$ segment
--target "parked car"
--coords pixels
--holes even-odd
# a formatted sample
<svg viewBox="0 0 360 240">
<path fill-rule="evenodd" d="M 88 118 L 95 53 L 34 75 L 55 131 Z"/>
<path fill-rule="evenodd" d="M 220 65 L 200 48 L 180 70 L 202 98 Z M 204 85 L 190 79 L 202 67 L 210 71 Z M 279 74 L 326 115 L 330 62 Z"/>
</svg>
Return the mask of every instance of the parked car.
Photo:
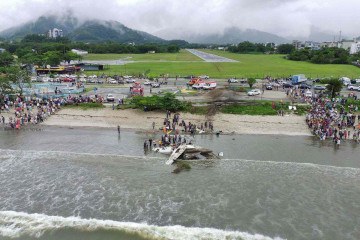
<svg viewBox="0 0 360 240">
<path fill-rule="evenodd" d="M 293 88 L 293 85 L 291 83 L 287 82 L 283 84 L 283 87 L 286 88 Z"/>
<path fill-rule="evenodd" d="M 106 100 L 109 102 L 114 102 L 115 99 L 113 95 L 109 93 L 108 95 L 107 93 Z"/>
<path fill-rule="evenodd" d="M 118 81 L 114 79 L 110 79 L 107 81 L 111 84 L 118 84 Z"/>
<path fill-rule="evenodd" d="M 142 84 L 147 85 L 151 85 L 153 83 L 151 81 L 147 80 Z"/>
<path fill-rule="evenodd" d="M 203 87 L 204 90 L 212 90 L 216 88 L 217 84 L 216 82 L 207 82 Z"/>
<path fill-rule="evenodd" d="M 303 84 L 305 83 L 299 85 L 300 90 L 301 89 L 311 89 L 311 86 L 307 84 Z"/>
<path fill-rule="evenodd" d="M 199 77 L 199 78 L 204 79 L 209 79 L 209 76 L 207 75 L 202 75 L 200 76 Z"/>
<path fill-rule="evenodd" d="M 307 90 L 305 93 L 305 97 L 312 97 L 313 94 L 312 93 L 310 90 Z"/>
<path fill-rule="evenodd" d="M 272 90 L 273 88 L 272 84 L 266 84 L 265 86 L 266 90 Z"/>
<path fill-rule="evenodd" d="M 259 89 L 254 89 L 250 90 L 247 94 L 248 96 L 252 96 L 259 95 L 261 94 L 261 90 Z"/>
<path fill-rule="evenodd" d="M 360 86 L 352 85 L 348 85 L 347 88 L 349 90 L 355 90 L 359 91 L 360 90 Z"/>
<path fill-rule="evenodd" d="M 160 84 L 156 82 L 152 82 L 154 83 L 151 83 L 151 86 L 154 88 L 160 88 Z"/>
<path fill-rule="evenodd" d="M 360 79 L 353 79 L 352 81 L 351 79 L 351 84 L 356 84 L 360 83 Z"/>
<path fill-rule="evenodd" d="M 314 90 L 318 90 L 323 91 L 321 90 L 326 90 L 326 87 L 324 86 L 319 85 L 315 85 L 314 88 Z"/>
<path fill-rule="evenodd" d="M 189 75 L 183 78 L 187 79 L 191 79 L 195 77 L 194 75 Z"/>
<path fill-rule="evenodd" d="M 68 77 L 64 78 L 63 77 L 62 82 L 74 82 L 75 80 L 75 79 Z"/>
<path fill-rule="evenodd" d="M 127 78 L 126 81 L 126 83 L 135 83 L 135 80 L 131 78 Z M 124 75 L 124 77 L 125 77 L 125 76 Z"/>
<path fill-rule="evenodd" d="M 230 78 L 229 80 L 228 78 L 228 83 L 238 83 L 239 81 L 238 80 L 234 78 Z"/>
</svg>

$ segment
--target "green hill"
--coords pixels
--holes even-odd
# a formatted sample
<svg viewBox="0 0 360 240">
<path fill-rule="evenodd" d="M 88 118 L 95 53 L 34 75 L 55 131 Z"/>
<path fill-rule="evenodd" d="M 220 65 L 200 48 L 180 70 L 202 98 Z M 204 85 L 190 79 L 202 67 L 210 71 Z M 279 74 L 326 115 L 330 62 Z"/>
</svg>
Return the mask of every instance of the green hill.
<svg viewBox="0 0 360 240">
<path fill-rule="evenodd" d="M 50 29 L 57 28 L 63 30 L 64 36 L 74 41 L 93 42 L 102 42 L 109 41 L 125 43 L 159 43 L 166 42 L 165 40 L 144 32 L 131 29 L 118 22 L 114 21 L 90 20 L 89 21 L 81 22 L 70 14 L 61 17 L 57 16 L 41 16 L 36 21 L 32 21 L 19 26 L 8 29 L 0 32 L 0 37 L 11 40 L 19 40 L 29 34 L 46 34 Z"/>
</svg>

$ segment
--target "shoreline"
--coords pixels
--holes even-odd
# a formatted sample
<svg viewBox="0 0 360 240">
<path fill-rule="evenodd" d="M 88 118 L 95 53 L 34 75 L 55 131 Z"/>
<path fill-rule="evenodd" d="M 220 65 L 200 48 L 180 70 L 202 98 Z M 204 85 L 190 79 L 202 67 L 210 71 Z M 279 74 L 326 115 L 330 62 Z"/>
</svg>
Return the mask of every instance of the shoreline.
<svg viewBox="0 0 360 240">
<path fill-rule="evenodd" d="M 65 108 L 47 118 L 41 125 L 45 126 L 78 127 L 117 128 L 118 124 L 121 129 L 135 130 L 143 132 L 163 132 L 159 129 L 163 127 L 163 121 L 165 117 L 165 113 L 153 111 L 151 112 L 145 112 L 137 109 L 113 110 L 109 108 L 94 110 L 91 109 L 87 110 Z M 241 115 L 225 114 L 219 113 L 213 116 L 209 117 L 202 115 L 198 115 L 187 113 L 180 113 L 180 118 L 185 120 L 186 123 L 191 122 L 199 126 L 206 121 L 212 121 L 214 125 L 214 132 L 222 131 L 222 134 L 274 135 L 301 136 L 313 136 L 308 129 L 303 116 L 290 115 L 282 116 L 261 116 Z M 155 122 L 155 130 L 152 129 L 152 122 Z M 182 131 L 182 126 L 178 128 Z"/>
</svg>

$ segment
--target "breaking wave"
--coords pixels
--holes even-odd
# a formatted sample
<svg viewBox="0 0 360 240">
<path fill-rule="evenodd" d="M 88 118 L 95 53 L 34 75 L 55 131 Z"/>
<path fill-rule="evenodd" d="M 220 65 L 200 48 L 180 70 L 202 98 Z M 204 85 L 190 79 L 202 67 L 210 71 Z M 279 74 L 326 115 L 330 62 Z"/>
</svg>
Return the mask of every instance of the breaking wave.
<svg viewBox="0 0 360 240">
<path fill-rule="evenodd" d="M 72 217 L 50 216 L 43 214 L 30 214 L 21 212 L 9 211 L 0 211 L 0 235 L 9 238 L 17 238 L 27 236 L 38 238 L 49 232 L 64 230 L 71 230 L 84 232 L 107 231 L 117 231 L 129 234 L 135 234 L 144 239 L 175 239 L 179 240 L 210 239 L 223 240 L 233 239 L 256 240 L 271 240 L 272 238 L 258 234 L 252 234 L 244 232 L 219 230 L 211 228 L 200 228 L 177 226 L 160 226 L 150 225 L 143 223 L 121 222 L 109 220 L 87 219 L 83 219 L 79 217 Z M 282 238 L 275 237 L 278 240 Z"/>
</svg>

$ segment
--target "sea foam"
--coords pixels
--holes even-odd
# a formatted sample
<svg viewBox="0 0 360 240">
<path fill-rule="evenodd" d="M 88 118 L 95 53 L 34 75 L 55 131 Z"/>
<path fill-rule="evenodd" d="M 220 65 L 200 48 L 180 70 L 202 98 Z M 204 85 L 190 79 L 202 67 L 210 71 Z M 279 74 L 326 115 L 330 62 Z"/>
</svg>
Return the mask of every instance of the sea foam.
<svg viewBox="0 0 360 240">
<path fill-rule="evenodd" d="M 30 214 L 21 212 L 9 211 L 0 211 L 0 235 L 5 237 L 14 238 L 20 237 L 26 235 L 34 237 L 41 237 L 45 232 L 71 228 L 70 229 L 90 232 L 98 230 L 117 230 L 124 231 L 128 233 L 136 233 L 147 238 L 175 239 L 180 240 L 213 239 L 219 240 L 224 239 L 265 240 L 282 239 L 278 237 L 272 238 L 258 234 L 251 234 L 246 232 L 221 230 L 210 228 L 198 228 L 178 226 L 161 226 L 149 225 L 145 223 L 121 222 L 109 220 L 89 219 L 83 219 L 79 217 L 72 217 L 50 216 L 43 214 Z"/>
</svg>

